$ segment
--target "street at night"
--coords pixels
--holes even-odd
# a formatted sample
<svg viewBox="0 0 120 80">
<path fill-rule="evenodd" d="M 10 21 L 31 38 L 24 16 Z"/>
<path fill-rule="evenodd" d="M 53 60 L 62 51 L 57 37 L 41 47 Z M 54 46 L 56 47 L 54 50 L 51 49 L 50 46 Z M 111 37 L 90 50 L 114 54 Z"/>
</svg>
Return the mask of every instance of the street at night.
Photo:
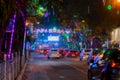
<svg viewBox="0 0 120 80">
<path fill-rule="evenodd" d="M 120 80 L 120 0 L 0 0 L 0 80 Z"/>
<path fill-rule="evenodd" d="M 43 55 L 39 56 L 41 55 L 33 53 L 31 54 L 35 56 L 31 56 L 30 60 L 28 61 L 24 72 L 21 80 L 87 80 L 87 72 L 88 66 L 86 62 L 87 61 L 80 61 L 80 59 L 78 58 L 69 58 L 55 59 L 45 60 Z"/>
</svg>

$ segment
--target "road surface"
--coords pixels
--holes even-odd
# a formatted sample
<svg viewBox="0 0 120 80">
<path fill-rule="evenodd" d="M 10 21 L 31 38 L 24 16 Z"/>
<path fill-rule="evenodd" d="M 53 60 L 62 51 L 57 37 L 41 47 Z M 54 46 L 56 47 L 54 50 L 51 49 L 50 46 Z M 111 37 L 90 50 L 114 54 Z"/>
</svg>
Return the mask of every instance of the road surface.
<svg viewBox="0 0 120 80">
<path fill-rule="evenodd" d="M 87 80 L 87 69 L 88 67 L 86 62 L 84 61 L 79 61 L 79 58 L 69 58 L 55 59 L 51 59 L 49 60 L 45 59 L 43 55 L 39 55 L 39 54 L 32 53 L 31 56 L 30 60 L 27 63 L 27 65 L 24 72 L 21 80 Z"/>
</svg>

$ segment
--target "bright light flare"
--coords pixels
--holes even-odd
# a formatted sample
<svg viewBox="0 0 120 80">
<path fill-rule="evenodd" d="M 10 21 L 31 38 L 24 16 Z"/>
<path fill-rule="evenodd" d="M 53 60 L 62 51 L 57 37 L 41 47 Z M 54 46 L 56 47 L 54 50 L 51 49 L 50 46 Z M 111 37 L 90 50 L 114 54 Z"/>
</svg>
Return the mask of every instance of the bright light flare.
<svg viewBox="0 0 120 80">
<path fill-rule="evenodd" d="M 48 41 L 59 41 L 59 36 L 48 36 Z"/>
<path fill-rule="evenodd" d="M 27 20 L 25 24 L 27 26 L 30 24 Z"/>
<path fill-rule="evenodd" d="M 116 0 L 119 2 L 120 2 L 120 0 Z"/>
</svg>

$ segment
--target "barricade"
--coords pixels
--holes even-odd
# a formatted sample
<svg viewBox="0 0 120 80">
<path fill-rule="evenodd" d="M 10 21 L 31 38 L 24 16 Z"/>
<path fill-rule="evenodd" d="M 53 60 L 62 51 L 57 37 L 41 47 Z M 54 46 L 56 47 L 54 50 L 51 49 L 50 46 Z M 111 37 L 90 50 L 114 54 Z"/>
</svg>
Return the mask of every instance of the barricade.
<svg viewBox="0 0 120 80">
<path fill-rule="evenodd" d="M 21 59 L 20 60 L 21 56 L 20 58 L 20 52 L 18 53 L 12 53 L 11 57 L 12 55 L 11 59 L 8 59 L 8 58 L 7 54 L 4 54 L 4 59 L 1 63 L 0 61 L 0 80 L 16 80 L 21 71 L 20 65 L 21 67 L 22 65 L 22 69 L 26 61 L 24 58 L 25 58 L 24 54 L 22 57 L 22 62 L 20 61 Z M 21 62 L 21 63 L 20 64 L 20 62 Z"/>
</svg>

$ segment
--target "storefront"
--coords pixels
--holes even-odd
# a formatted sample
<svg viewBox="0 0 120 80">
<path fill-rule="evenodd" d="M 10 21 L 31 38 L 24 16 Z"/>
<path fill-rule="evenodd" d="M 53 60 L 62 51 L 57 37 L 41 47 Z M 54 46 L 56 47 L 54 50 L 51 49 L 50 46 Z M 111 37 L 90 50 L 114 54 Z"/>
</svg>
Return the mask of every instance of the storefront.
<svg viewBox="0 0 120 80">
<path fill-rule="evenodd" d="M 111 36 L 111 43 L 114 44 L 115 47 L 119 47 L 120 49 L 120 27 L 118 28 L 116 28 L 116 29 L 112 31 Z"/>
</svg>

